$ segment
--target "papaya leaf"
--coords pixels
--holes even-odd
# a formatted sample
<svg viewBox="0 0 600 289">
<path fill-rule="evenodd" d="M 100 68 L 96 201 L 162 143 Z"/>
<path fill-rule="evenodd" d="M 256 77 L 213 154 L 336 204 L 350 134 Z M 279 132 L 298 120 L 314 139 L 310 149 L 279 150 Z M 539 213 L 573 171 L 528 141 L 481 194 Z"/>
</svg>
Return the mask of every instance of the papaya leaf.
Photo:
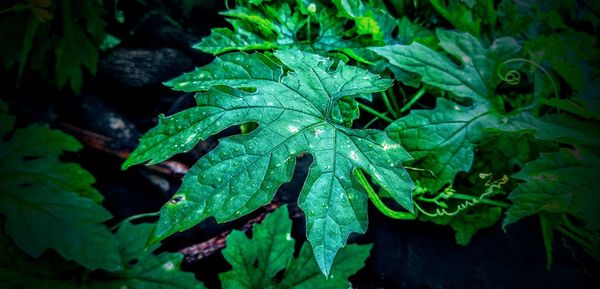
<svg viewBox="0 0 600 289">
<path fill-rule="evenodd" d="M 344 245 L 349 234 L 353 232 L 364 232 L 367 225 L 367 195 L 353 176 L 353 170 L 360 168 L 370 175 L 375 182 L 388 191 L 395 200 L 409 211 L 413 211 L 411 191 L 414 187 L 408 174 L 400 165 L 410 157 L 403 148 L 381 131 L 346 128 L 333 118 L 331 113 L 337 100 L 346 96 L 358 96 L 386 90 L 392 82 L 362 69 L 340 63 L 332 70 L 333 61 L 327 58 L 295 50 L 275 51 L 279 64 L 262 54 L 231 53 L 218 58 L 211 64 L 166 83 L 176 89 L 188 91 L 208 91 L 196 95 L 198 106 L 168 117 L 160 117 L 159 124 L 143 137 L 139 146 L 123 164 L 123 168 L 145 162 L 152 164 L 166 160 L 174 154 L 189 151 L 197 142 L 230 126 L 251 122 L 258 122 L 258 128 L 250 133 L 223 138 L 217 147 L 199 160 L 184 178 L 181 188 L 161 210 L 161 216 L 148 243 L 153 244 L 179 231 L 186 230 L 208 217 L 215 217 L 218 222 L 230 221 L 248 213 L 269 202 L 280 185 L 290 180 L 299 154 L 310 153 L 314 159 L 300 197 L 299 203 L 307 218 L 307 235 L 320 268 L 327 276 L 337 251 Z"/>
</svg>

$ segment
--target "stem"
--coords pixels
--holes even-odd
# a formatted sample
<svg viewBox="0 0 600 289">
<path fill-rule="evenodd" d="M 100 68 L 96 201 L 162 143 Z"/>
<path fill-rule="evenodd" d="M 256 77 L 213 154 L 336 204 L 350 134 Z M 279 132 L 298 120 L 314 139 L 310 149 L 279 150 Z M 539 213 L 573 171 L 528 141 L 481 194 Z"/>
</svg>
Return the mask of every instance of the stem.
<svg viewBox="0 0 600 289">
<path fill-rule="evenodd" d="M 383 101 L 388 111 L 393 117 L 397 119 L 398 117 L 395 110 L 394 109 L 391 104 L 387 94 L 384 90 L 381 94 Z"/>
<path fill-rule="evenodd" d="M 311 37 L 311 18 L 310 13 L 307 17 L 307 38 L 309 41 L 310 43 Z"/>
<path fill-rule="evenodd" d="M 503 208 L 509 208 L 511 205 L 500 201 L 491 200 L 491 199 L 480 198 L 465 194 L 455 193 L 448 194 L 449 198 L 465 200 L 491 205 Z"/>
<path fill-rule="evenodd" d="M 368 181 L 363 173 L 360 169 L 355 169 L 354 174 L 358 181 L 365 189 L 370 199 L 377 209 L 385 215 L 392 218 L 400 220 L 414 220 L 417 218 L 417 214 L 412 213 L 408 212 L 402 212 L 396 211 L 388 207 L 383 202 L 379 197 Z"/>
<path fill-rule="evenodd" d="M 32 5 L 18 4 L 1 10 L 0 9 L 0 14 L 4 14 L 5 13 L 22 11 L 30 8 L 31 6 Z"/>
<path fill-rule="evenodd" d="M 486 3 L 486 11 L 489 24 L 491 28 L 495 27 L 496 23 L 496 13 L 494 7 L 494 1 L 492 0 L 487 0 Z"/>
<path fill-rule="evenodd" d="M 224 0 L 225 4 L 226 10 L 230 10 L 230 9 L 229 5 L 228 0 Z"/>
<path fill-rule="evenodd" d="M 580 106 L 572 101 L 567 99 L 562 99 L 555 98 L 551 99 L 539 99 L 538 102 L 543 105 L 551 106 L 559 110 L 562 109 L 566 111 L 588 119 L 593 118 L 599 118 L 591 112 Z"/>
<path fill-rule="evenodd" d="M 403 106 L 400 110 L 401 113 L 403 113 L 412 107 L 425 93 L 426 92 L 425 87 L 423 87 L 413 95 L 410 101 Z"/>
<path fill-rule="evenodd" d="M 394 120 L 388 117 L 383 113 L 379 112 L 368 106 L 364 104 L 359 102 L 358 104 L 359 108 L 360 108 L 369 113 L 380 118 L 381 119 L 389 123 L 395 122 L 394 121 Z"/>
<path fill-rule="evenodd" d="M 574 225 L 566 214 L 563 214 L 562 217 L 563 225 L 574 233 L 584 237 L 588 239 L 594 239 L 598 237 L 594 235 L 589 232 Z"/>
<path fill-rule="evenodd" d="M 594 250 L 594 249 L 591 244 L 590 244 L 582 239 L 581 238 L 565 228 L 560 225 L 556 227 L 556 230 L 565 236 L 571 239 L 577 243 L 591 252 L 595 251 Z"/>
<path fill-rule="evenodd" d="M 161 213 L 159 212 L 152 212 L 150 213 L 146 213 L 134 215 L 127 218 L 126 218 L 120 222 L 110 228 L 111 232 L 113 230 L 115 230 L 121 226 L 123 224 L 130 221 L 138 219 L 148 217 L 152 217 L 157 216 Z"/>
<path fill-rule="evenodd" d="M 400 107 L 398 102 L 397 101 L 397 97 L 393 89 L 393 87 L 390 87 L 387 91 L 389 92 L 391 103 L 394 108 L 394 112 L 395 110 L 398 114 L 400 111 Z"/>
<path fill-rule="evenodd" d="M 363 128 L 365 129 L 369 127 L 371 125 L 376 121 L 380 118 L 379 117 L 375 117 L 367 123 Z M 384 115 L 386 115 L 389 113 L 385 112 Z"/>
</svg>

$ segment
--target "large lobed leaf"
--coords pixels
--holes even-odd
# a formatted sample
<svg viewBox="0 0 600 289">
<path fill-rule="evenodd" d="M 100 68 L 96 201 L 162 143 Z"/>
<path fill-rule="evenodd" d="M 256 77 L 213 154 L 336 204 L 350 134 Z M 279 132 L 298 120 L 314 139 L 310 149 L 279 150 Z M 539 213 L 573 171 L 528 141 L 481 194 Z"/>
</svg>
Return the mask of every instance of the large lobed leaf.
<svg viewBox="0 0 600 289">
<path fill-rule="evenodd" d="M 161 215 L 149 242 L 155 243 L 178 231 L 188 229 L 208 217 L 214 217 L 220 222 L 232 220 L 250 212 L 270 201 L 279 186 L 291 179 L 297 155 L 310 152 L 314 159 L 300 197 L 299 204 L 306 214 L 308 237 L 321 270 L 327 275 L 336 253 L 351 232 L 364 232 L 367 224 L 367 195 L 353 176 L 353 171 L 359 168 L 370 174 L 373 180 L 391 193 L 392 197 L 409 211 L 413 210 L 411 194 L 413 185 L 407 173 L 400 164 L 411 158 L 403 148 L 380 131 L 349 129 L 339 124 L 331 114 L 337 100 L 345 96 L 355 96 L 385 90 L 391 82 L 359 68 L 345 65 L 342 61 L 332 70 L 333 61 L 327 58 L 294 50 L 274 52 L 279 64 L 262 54 L 233 53 L 222 56 L 209 65 L 167 83 L 176 89 L 188 91 L 208 91 L 196 95 L 198 106 L 168 117 L 161 117 L 158 125 L 143 137 L 140 145 L 125 163 L 124 168 L 141 162 L 158 163 L 177 153 L 188 151 L 199 141 L 230 126 L 255 121 L 259 126 L 254 132 L 223 138 L 217 147 L 199 160 L 184 178 L 181 188 L 161 210 Z"/>
<path fill-rule="evenodd" d="M 76 164 L 59 162 L 59 156 L 64 151 L 77 151 L 81 146 L 74 138 L 60 131 L 51 129 L 38 125 L 32 125 L 25 128 L 15 130 L 11 138 L 0 143 L 0 213 L 5 217 L 4 229 L 15 241 L 18 246 L 32 256 L 38 256 L 51 247 L 67 259 L 73 260 L 91 269 L 118 270 L 121 266 L 121 261 L 116 249 L 118 243 L 108 229 L 101 223 L 111 218 L 111 214 L 99 204 L 103 197 L 91 186 L 94 181 L 93 176 Z M 9 127 L 3 127 L 2 132 L 12 131 L 12 122 L 2 121 Z M 10 119 L 9 115 L 2 113 L 0 119 Z"/>
<path fill-rule="evenodd" d="M 347 278 L 355 273 L 363 266 L 371 248 L 371 245 L 348 245 L 339 252 L 333 264 L 331 274 L 326 277 L 321 274 L 319 267 L 312 256 L 311 247 L 306 244 L 303 245 L 297 258 L 294 258 L 294 239 L 290 236 L 292 224 L 288 216 L 287 208 L 283 207 L 268 215 L 262 223 L 254 226 L 251 240 L 242 231 L 235 231 L 227 238 L 227 247 L 223 251 L 224 257 L 234 269 L 219 275 L 224 289 L 261 289 L 265 288 L 276 289 L 312 289 L 316 288 L 325 289 L 342 289 L 349 288 L 349 282 Z"/>
</svg>

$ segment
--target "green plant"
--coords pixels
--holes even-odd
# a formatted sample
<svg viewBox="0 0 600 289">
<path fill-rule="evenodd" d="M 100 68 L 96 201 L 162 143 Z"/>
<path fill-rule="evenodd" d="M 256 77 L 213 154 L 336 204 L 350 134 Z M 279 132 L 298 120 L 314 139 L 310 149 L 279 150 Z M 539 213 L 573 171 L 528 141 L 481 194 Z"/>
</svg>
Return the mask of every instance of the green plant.
<svg viewBox="0 0 600 289">
<path fill-rule="evenodd" d="M 307 238 L 311 244 L 321 270 L 327 275 L 337 251 L 344 245 L 349 234 L 353 232 L 364 232 L 367 224 L 366 195 L 362 187 L 353 176 L 354 170 L 363 169 L 400 204 L 408 210 L 413 210 L 410 193 L 414 185 L 400 164 L 409 158 L 405 151 L 382 131 L 351 129 L 344 126 L 343 113 L 337 101 L 344 97 L 358 97 L 369 98 L 369 93 L 385 90 L 391 82 L 359 68 L 340 63 L 332 70 L 333 60 L 296 50 L 279 50 L 271 58 L 264 54 L 232 53 L 219 58 L 211 64 L 168 82 L 173 88 L 186 91 L 207 91 L 196 95 L 197 106 L 169 117 L 161 117 L 158 126 L 147 133 L 141 140 L 141 144 L 130 156 L 123 167 L 148 161 L 152 164 L 162 161 L 177 153 L 188 151 L 201 140 L 230 126 L 251 122 L 258 122 L 258 128 L 250 133 L 223 139 L 217 148 L 201 158 L 186 176 L 180 189 L 161 211 L 161 216 L 148 244 L 153 244 L 177 232 L 190 228 L 211 215 L 221 222 L 235 219 L 252 211 L 269 202 L 281 184 L 290 181 L 298 154 L 310 153 L 314 160 L 300 198 L 300 207 L 305 211 L 307 219 Z"/>
<path fill-rule="evenodd" d="M 311 245 L 303 244 L 296 258 L 294 255 L 294 239 L 290 236 L 292 224 L 288 216 L 287 208 L 283 207 L 268 215 L 262 223 L 254 226 L 251 240 L 242 231 L 234 231 L 227 239 L 227 246 L 223 251 L 224 257 L 234 269 L 220 274 L 219 278 L 224 289 L 251 289 L 274 288 L 281 289 L 292 288 L 299 289 L 303 288 L 344 289 L 350 285 L 347 279 L 362 267 L 366 258 L 367 258 L 372 245 L 349 245 L 341 249 L 334 262 L 329 276 L 323 276 L 313 256 Z"/>
<path fill-rule="evenodd" d="M 365 202 L 368 196 L 382 213 L 394 218 L 426 220 L 449 225 L 457 231 L 457 242 L 466 245 L 477 230 L 494 225 L 506 210 L 505 226 L 528 215 L 539 215 L 550 266 L 552 237 L 555 230 L 583 246 L 592 256 L 598 258 L 599 233 L 594 212 L 599 209 L 598 185 L 588 180 L 598 172 L 592 160 L 598 157 L 600 101 L 592 91 L 598 86 L 598 53 L 594 37 L 567 24 L 583 25 L 599 22 L 595 14 L 575 14 L 572 1 L 551 1 L 539 7 L 505 0 L 495 6 L 493 1 L 449 1 L 447 6 L 436 0 L 427 5 L 392 0 L 398 18 L 394 18 L 382 1 L 237 1 L 236 6 L 223 13 L 234 28 L 217 28 L 195 48 L 217 55 L 233 51 L 263 51 L 263 54 L 228 53 L 218 57 L 213 63 L 165 83 L 173 89 L 197 93 L 198 106 L 170 117 L 160 117 L 159 125 L 146 134 L 124 167 L 148 161 L 152 164 L 191 149 L 197 142 L 230 126 L 256 121 L 258 129 L 246 134 L 225 138 L 218 147 L 197 162 L 172 200 L 163 207 L 160 220 L 150 238 L 150 245 L 213 215 L 219 222 L 235 219 L 268 202 L 280 184 L 290 179 L 296 154 L 307 152 L 315 158 L 299 201 L 307 217 L 307 234 L 322 272 L 327 273 L 337 250 L 343 245 L 349 232 L 363 232 L 366 225 Z M 406 17 L 412 10 L 418 17 L 441 16 L 452 26 L 437 30 L 438 17 L 418 21 Z M 372 94 L 380 96 L 385 112 L 357 100 L 370 100 Z M 360 109 L 376 117 L 367 123 L 355 124 Z M 398 203 L 412 213 L 398 212 L 388 206 L 390 197 Z M 398 80 L 394 86 L 365 70 Z M 378 120 L 384 131 L 364 130 Z M 590 40 L 576 45 L 565 44 L 577 37 Z M 397 167 L 404 163 L 416 185 L 414 189 L 406 171 Z M 336 177 L 331 186 L 319 182 Z M 328 167 L 344 169 L 329 175 Z M 341 158 L 323 156 L 332 151 Z M 343 135 L 342 142 L 328 138 Z"/>
<path fill-rule="evenodd" d="M 60 89 L 68 85 L 74 93 L 78 94 L 81 89 L 85 70 L 95 74 L 99 57 L 99 48 L 103 43 L 107 35 L 105 29 L 106 24 L 103 19 L 102 1 L 96 0 L 75 1 L 71 0 L 12 0 L 1 3 L 0 7 L 0 58 L 6 71 L 16 68 L 17 80 L 21 79 L 26 71 L 36 71 L 40 76 Z"/>
<path fill-rule="evenodd" d="M 152 228 L 151 224 L 134 225 L 127 223 L 121 224 L 117 233 L 113 234 L 103 222 L 111 218 L 111 214 L 101 206 L 102 195 L 91 186 L 94 181 L 93 176 L 77 164 L 60 162 L 59 157 L 62 152 L 71 152 L 80 149 L 81 145 L 72 137 L 60 131 L 36 124 L 20 129 L 13 130 L 15 118 L 9 114 L 5 102 L 0 102 L 0 178 L 0 213 L 3 217 L 3 229 L 0 233 L 0 285 L 4 288 L 128 288 L 204 288 L 191 273 L 180 272 L 179 268 L 183 255 L 171 253 L 152 254 L 158 246 L 145 248 L 145 239 Z M 7 135 L 12 135 L 6 142 Z"/>
</svg>

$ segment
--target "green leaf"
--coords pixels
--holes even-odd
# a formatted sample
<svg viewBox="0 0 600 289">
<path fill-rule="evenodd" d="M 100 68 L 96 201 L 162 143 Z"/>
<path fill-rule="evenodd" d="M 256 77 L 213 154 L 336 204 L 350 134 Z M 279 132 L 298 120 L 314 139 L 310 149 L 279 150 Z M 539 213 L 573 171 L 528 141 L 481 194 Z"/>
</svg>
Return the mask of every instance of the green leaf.
<svg viewBox="0 0 600 289">
<path fill-rule="evenodd" d="M 513 223 L 524 217 L 542 212 L 555 213 L 568 213 L 581 218 L 585 221 L 586 227 L 592 230 L 600 230 L 600 197 L 597 177 L 600 173 L 600 157 L 592 151 L 578 147 L 576 150 L 562 149 L 558 152 L 542 154 L 539 158 L 529 163 L 520 171 L 511 177 L 524 181 L 517 188 L 510 193 L 509 198 L 514 203 L 507 211 L 504 226 Z"/>
<path fill-rule="evenodd" d="M 124 168 L 143 162 L 155 163 L 163 161 L 177 153 L 188 151 L 199 141 L 230 126 L 255 121 L 260 126 L 251 133 L 222 139 L 217 147 L 199 160 L 184 178 L 182 186 L 170 202 L 164 206 L 150 242 L 155 243 L 178 231 L 185 230 L 211 216 L 222 222 L 235 219 L 269 202 L 280 185 L 290 180 L 299 154 L 310 153 L 314 159 L 300 197 L 300 205 L 307 217 L 307 234 L 321 270 L 327 274 L 338 249 L 344 245 L 349 234 L 353 232 L 364 232 L 367 224 L 367 195 L 351 173 L 359 167 L 369 174 L 375 182 L 391 193 L 393 198 L 409 211 L 413 211 L 411 193 L 413 185 L 407 173 L 400 164 L 411 158 L 402 147 L 388 138 L 383 131 L 350 129 L 334 121 L 331 112 L 336 101 L 345 96 L 359 96 L 385 90 L 392 83 L 366 71 L 340 62 L 335 69 L 331 68 L 333 61 L 327 58 L 294 50 L 274 52 L 281 66 L 261 54 L 232 53 L 222 56 L 209 65 L 167 83 L 174 88 L 187 91 L 209 91 L 197 95 L 198 106 L 168 117 L 161 117 L 158 125 L 143 137 L 139 146 L 124 164 Z"/>
<path fill-rule="evenodd" d="M 295 44 L 296 38 L 296 34 L 303 25 L 305 21 L 300 18 L 300 13 L 291 9 L 288 3 L 283 2 L 265 7 L 256 7 L 249 4 L 247 7 L 241 6 L 233 10 L 226 11 L 222 13 L 233 26 L 233 30 L 226 28 L 216 28 L 211 31 L 211 35 L 205 38 L 193 47 L 215 55 L 231 51 L 269 50 L 283 46 Z"/>
<path fill-rule="evenodd" d="M 102 10 L 101 5 L 101 1 L 94 0 L 90 1 L 80 1 L 64 0 L 58 2 L 62 19 L 62 36 L 58 40 L 55 50 L 56 61 L 55 66 L 56 84 L 60 89 L 68 83 L 75 94 L 79 94 L 83 81 L 84 68 L 90 72 L 95 75 L 99 56 L 98 48 L 106 36 L 104 30 L 105 24 L 99 15 Z M 77 24 L 75 17 L 85 17 L 87 25 L 86 27 L 82 27 Z M 92 39 L 87 36 L 91 35 Z"/>
<path fill-rule="evenodd" d="M 437 30 L 437 35 L 440 40 L 440 46 L 463 65 L 459 65 L 447 57 L 419 43 L 413 43 L 409 45 L 393 45 L 369 48 L 381 56 L 388 59 L 391 64 L 408 71 L 421 75 L 423 82 L 430 85 L 450 92 L 458 97 L 471 99 L 473 103 L 482 103 L 492 95 L 499 81 L 495 73 L 502 60 L 507 59 L 519 49 L 519 45 L 512 38 L 499 38 L 486 50 L 479 41 L 469 34 L 442 30 Z"/>
<path fill-rule="evenodd" d="M 438 97 L 436 109 L 430 110 L 414 110 L 408 115 L 391 124 L 386 130 L 390 137 L 404 146 L 416 160 L 412 163 L 425 171 L 413 171 L 413 176 L 419 179 L 423 186 L 434 192 L 451 183 L 458 172 L 469 172 L 474 160 L 474 149 L 480 143 L 490 138 L 490 132 L 510 132 L 518 134 L 527 133 L 533 134 L 537 139 L 582 144 L 597 144 L 600 137 L 599 131 L 588 127 L 595 127 L 592 122 L 582 124 L 565 115 L 551 115 L 535 118 L 529 110 L 519 110 L 509 113 L 503 113 L 503 107 L 496 107 L 494 92 L 500 80 L 496 75 L 496 71 L 503 60 L 516 52 L 519 48 L 513 39 L 505 38 L 497 39 L 489 49 L 484 49 L 478 40 L 468 34 L 438 30 L 440 46 L 463 63 L 460 67 L 447 57 L 418 43 L 414 43 L 408 46 L 398 45 L 370 49 L 389 59 L 391 64 L 408 71 L 421 75 L 422 81 L 429 85 L 445 90 L 461 98 L 471 99 L 472 105 L 466 106 Z"/>
<path fill-rule="evenodd" d="M 19 248 L 15 246 L 7 236 L 0 232 L 0 288 L 7 288 L 32 289 L 73 289 L 78 288 L 73 280 L 65 281 L 56 269 L 68 269 L 71 265 L 64 261 L 59 259 L 44 258 L 34 259 L 23 253 Z"/>
<path fill-rule="evenodd" d="M 516 135 L 531 134 L 538 139 L 568 143 L 597 145 L 600 141 L 600 131 L 594 128 L 594 122 L 581 123 L 565 115 L 548 115 L 544 117 L 534 117 L 529 111 L 520 111 L 506 115 L 496 112 L 489 102 L 466 107 L 444 98 L 438 98 L 436 108 L 432 110 L 412 110 L 410 114 L 397 120 L 386 128 L 388 135 L 407 149 L 414 159 L 410 166 L 416 166 L 426 170 L 412 172 L 413 177 L 419 180 L 423 186 L 434 192 L 453 182 L 455 175 L 461 172 L 469 172 L 474 162 L 475 147 L 495 137 L 496 132 L 509 132 Z"/>
<path fill-rule="evenodd" d="M 202 289 L 206 288 L 203 283 L 195 279 L 194 274 L 190 272 L 184 272 L 179 270 L 184 256 L 179 253 L 169 253 L 165 252 L 157 255 L 153 253 L 157 246 L 145 249 L 145 240 L 152 230 L 153 224 L 144 224 L 134 225 L 128 222 L 121 225 L 116 236 L 120 243 L 119 247 L 119 251 L 123 260 L 123 264 L 124 270 L 112 273 L 107 273 L 103 275 L 95 275 L 99 278 L 93 278 L 89 280 L 88 288 L 93 289 L 110 288 L 119 289 L 123 288 L 138 289 Z"/>
<path fill-rule="evenodd" d="M 465 246 L 468 245 L 475 233 L 481 229 L 488 228 L 494 225 L 500 218 L 502 213 L 502 209 L 497 207 L 490 207 L 478 206 L 460 214 L 449 223 L 456 232 L 455 236 L 457 244 Z"/>
<path fill-rule="evenodd" d="M 600 50 L 596 48 L 596 38 L 588 34 L 570 29 L 559 34 L 554 34 L 547 36 L 542 35 L 534 38 L 526 44 L 526 48 L 531 51 L 532 57 L 538 61 L 548 60 L 553 69 L 563 78 L 564 78 L 574 91 L 580 91 L 587 76 L 586 71 L 582 66 L 589 66 L 588 62 L 598 61 L 600 57 Z"/>
<path fill-rule="evenodd" d="M 363 266 L 371 248 L 371 245 L 348 245 L 339 252 L 335 259 L 330 276 L 323 276 L 315 260 L 310 246 L 306 244 L 303 245 L 297 258 L 293 258 L 294 250 L 294 239 L 290 236 L 291 224 L 286 207 L 282 207 L 266 217 L 263 223 L 254 226 L 251 240 L 242 231 L 235 231 L 227 238 L 227 247 L 223 251 L 223 255 L 233 268 L 232 270 L 219 275 L 224 289 L 253 289 L 272 288 L 285 289 L 289 288 L 300 289 L 304 288 L 345 289 L 350 285 L 347 278 L 355 273 Z M 276 276 L 279 272 L 283 272 L 282 276 Z"/>
<path fill-rule="evenodd" d="M 560 214 L 553 214 L 545 212 L 539 213 L 541 232 L 542 232 L 544 247 L 546 254 L 546 266 L 549 271 L 553 262 L 553 249 L 554 233 L 556 229 L 561 223 Z"/>
<path fill-rule="evenodd" d="M 194 46 L 202 51 L 216 55 L 231 51 L 246 51 L 296 48 L 325 54 L 339 52 L 361 63 L 372 64 L 372 59 L 378 57 L 364 47 L 395 43 L 399 40 L 392 39 L 392 33 L 398 25 L 397 21 L 388 13 L 386 6 L 379 0 L 365 4 L 361 1 L 349 1 L 354 5 L 358 5 L 357 10 L 350 13 L 345 13 L 345 8 L 338 9 L 326 1 L 284 1 L 258 6 L 248 2 L 241 2 L 233 9 L 222 13 L 234 28 L 216 28 L 212 30 L 210 35 Z M 348 1 L 339 1 L 332 3 L 340 7 L 346 7 Z"/>
<path fill-rule="evenodd" d="M 467 246 L 470 242 L 473 236 L 481 229 L 488 228 L 494 225 L 500 218 L 502 213 L 502 209 L 497 207 L 490 207 L 481 205 L 477 205 L 466 210 L 462 211 L 455 215 L 449 215 L 431 216 L 423 215 L 419 216 L 419 220 L 430 221 L 439 225 L 450 225 L 455 232 L 455 237 L 456 243 L 463 246 Z"/>
<path fill-rule="evenodd" d="M 494 26 L 496 19 L 493 2 L 489 1 L 457 0 L 440 1 L 438 0 L 431 0 L 430 2 L 433 8 L 444 18 L 453 25 L 456 29 L 468 32 L 474 35 L 479 35 L 482 27 L 482 22 L 487 22 L 490 26 Z"/>
<path fill-rule="evenodd" d="M 437 107 L 433 110 L 412 110 L 410 114 L 389 125 L 385 130 L 391 138 L 398 142 L 411 153 L 415 160 L 411 165 L 428 170 L 414 172 L 412 176 L 419 180 L 422 185 L 434 192 L 448 184 L 452 183 L 456 174 L 460 172 L 469 172 L 474 160 L 474 147 L 483 137 L 483 130 L 488 128 L 501 126 L 500 119 L 495 113 L 488 111 L 486 106 L 480 105 L 465 107 L 443 98 L 437 98 Z"/>
<path fill-rule="evenodd" d="M 290 237 L 291 221 L 288 217 L 288 212 L 286 208 L 282 208 L 268 215 L 260 225 L 255 225 L 252 234 L 252 240 L 247 237 L 243 231 L 233 231 L 227 239 L 227 247 L 221 252 L 227 261 L 234 269 L 219 275 L 223 288 L 267 288 L 272 285 L 276 274 L 287 266 L 290 260 L 292 260 L 294 251 L 294 240 Z"/>
<path fill-rule="evenodd" d="M 77 151 L 81 146 L 74 138 L 59 131 L 49 129 L 36 124 L 23 129 L 17 129 L 11 139 L 0 144 L 0 211 L 5 217 L 5 230 L 15 241 L 18 246 L 34 257 L 38 256 L 48 249 L 54 249 L 67 259 L 74 260 L 91 269 L 118 270 L 121 262 L 116 250 L 117 242 L 108 229 L 101 223 L 113 217 L 108 211 L 98 204 L 103 198 L 91 185 L 94 181 L 93 176 L 76 164 L 59 162 L 59 155 L 64 151 Z"/>
</svg>

